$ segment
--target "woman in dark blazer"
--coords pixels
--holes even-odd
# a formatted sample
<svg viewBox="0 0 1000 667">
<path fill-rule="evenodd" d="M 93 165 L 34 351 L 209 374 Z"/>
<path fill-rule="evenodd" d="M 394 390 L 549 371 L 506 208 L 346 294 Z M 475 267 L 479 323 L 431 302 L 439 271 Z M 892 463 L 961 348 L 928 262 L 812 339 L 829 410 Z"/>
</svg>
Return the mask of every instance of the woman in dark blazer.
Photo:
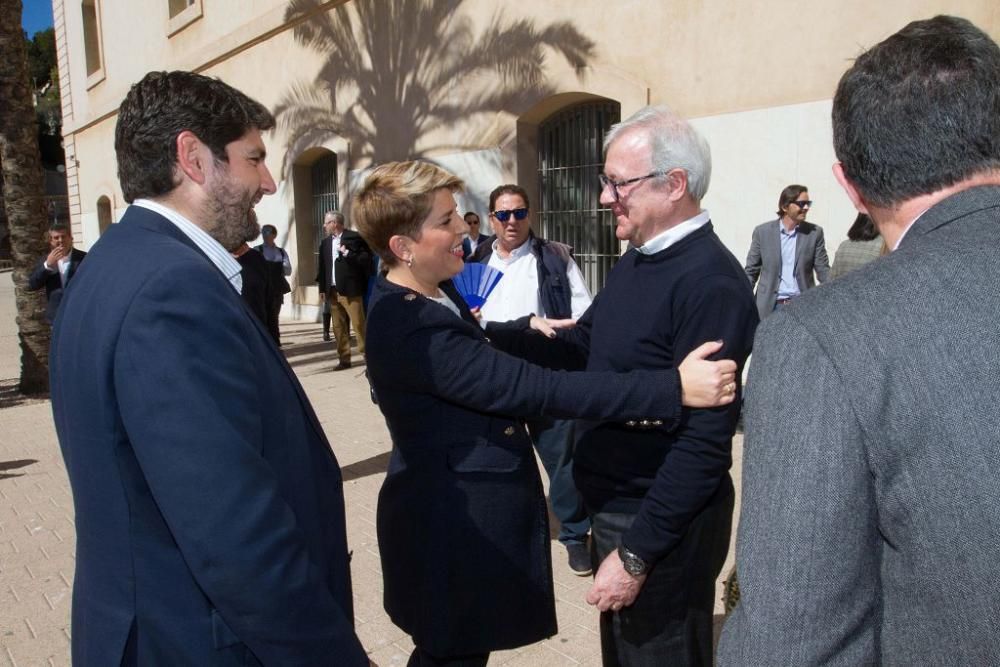
<svg viewBox="0 0 1000 667">
<path fill-rule="evenodd" d="M 526 645 L 557 633 L 545 499 L 529 437 L 521 420 L 530 417 L 677 421 L 681 416 L 681 385 L 686 405 L 720 405 L 733 400 L 729 391 L 735 364 L 688 358 L 678 370 L 619 373 L 558 372 L 530 364 L 527 359 L 564 369 L 580 368 L 584 361 L 559 342 L 532 331 L 533 327 L 551 334 L 549 322 L 535 316 L 482 329 L 449 280 L 463 269 L 462 240 L 469 228 L 456 211 L 453 193 L 463 187 L 460 179 L 429 163 L 390 163 L 374 170 L 356 197 L 352 213 L 360 232 L 388 269 L 375 285 L 369 312 L 368 370 L 374 393 L 391 432 L 393 450 L 377 508 L 377 529 L 383 567 L 385 608 L 394 622 L 412 636 L 415 646 L 409 665 L 485 665 L 490 651 Z M 702 357 L 718 348 L 701 349 Z"/>
</svg>

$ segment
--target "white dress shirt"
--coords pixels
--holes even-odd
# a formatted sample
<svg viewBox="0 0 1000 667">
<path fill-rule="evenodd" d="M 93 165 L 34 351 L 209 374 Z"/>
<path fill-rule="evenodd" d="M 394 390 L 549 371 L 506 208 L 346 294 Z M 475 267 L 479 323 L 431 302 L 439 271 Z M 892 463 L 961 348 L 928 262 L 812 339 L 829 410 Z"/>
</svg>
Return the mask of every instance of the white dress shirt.
<svg viewBox="0 0 1000 667">
<path fill-rule="evenodd" d="M 331 288 L 336 286 L 335 271 L 334 265 L 340 253 L 341 241 L 341 235 L 331 235 L 331 249 L 330 266 L 331 268 L 330 283 Z"/>
<path fill-rule="evenodd" d="M 199 248 L 222 273 L 238 293 L 242 293 L 243 284 L 240 264 L 223 246 L 206 232 L 178 212 L 157 202 L 141 198 L 134 201 L 132 205 L 144 208 L 160 214 L 172 223 Z"/>
<path fill-rule="evenodd" d="M 48 266 L 47 262 L 43 262 L 44 269 L 51 273 L 59 273 L 62 286 L 66 287 L 66 277 L 71 261 L 71 254 L 69 254 L 57 261 L 57 267 Z"/>
</svg>

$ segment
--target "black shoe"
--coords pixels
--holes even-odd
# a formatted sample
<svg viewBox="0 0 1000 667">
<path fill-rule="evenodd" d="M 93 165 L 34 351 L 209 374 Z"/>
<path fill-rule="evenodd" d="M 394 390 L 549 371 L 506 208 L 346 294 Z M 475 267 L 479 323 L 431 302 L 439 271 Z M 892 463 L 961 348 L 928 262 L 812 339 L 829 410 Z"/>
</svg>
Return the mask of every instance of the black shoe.
<svg viewBox="0 0 1000 667">
<path fill-rule="evenodd" d="M 592 566 L 589 549 L 585 543 L 575 542 L 565 544 L 568 555 L 568 564 L 573 573 L 578 576 L 589 576 L 592 572 Z"/>
<path fill-rule="evenodd" d="M 328 334 L 324 334 L 323 337 L 323 341 L 326 342 L 330 342 L 331 340 L 331 336 Z"/>
<path fill-rule="evenodd" d="M 343 370 L 350 369 L 352 364 L 349 360 L 347 361 L 342 361 L 336 366 L 335 370 Z"/>
</svg>

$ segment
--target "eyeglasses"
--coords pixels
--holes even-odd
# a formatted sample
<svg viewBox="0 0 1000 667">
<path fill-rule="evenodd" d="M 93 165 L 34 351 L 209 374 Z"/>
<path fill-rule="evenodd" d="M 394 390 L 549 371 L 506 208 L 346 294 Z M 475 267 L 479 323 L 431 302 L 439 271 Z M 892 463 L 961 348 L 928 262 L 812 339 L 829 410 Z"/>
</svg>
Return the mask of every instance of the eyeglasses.
<svg viewBox="0 0 1000 667">
<path fill-rule="evenodd" d="M 789 203 L 794 204 L 802 208 L 809 208 L 813 204 L 812 200 L 804 200 L 800 201 L 796 200 Z"/>
<path fill-rule="evenodd" d="M 529 209 L 525 207 L 509 210 L 497 210 L 492 212 L 491 215 L 496 218 L 499 222 L 504 223 L 508 222 L 512 214 L 516 221 L 522 221 L 528 216 Z"/>
<path fill-rule="evenodd" d="M 615 181 L 602 173 L 597 175 L 602 186 L 602 189 L 606 188 L 610 189 L 615 202 L 620 201 L 620 195 L 619 188 L 635 183 L 652 178 L 665 175 L 667 172 L 657 171 L 646 175 L 619 181 Z"/>
</svg>

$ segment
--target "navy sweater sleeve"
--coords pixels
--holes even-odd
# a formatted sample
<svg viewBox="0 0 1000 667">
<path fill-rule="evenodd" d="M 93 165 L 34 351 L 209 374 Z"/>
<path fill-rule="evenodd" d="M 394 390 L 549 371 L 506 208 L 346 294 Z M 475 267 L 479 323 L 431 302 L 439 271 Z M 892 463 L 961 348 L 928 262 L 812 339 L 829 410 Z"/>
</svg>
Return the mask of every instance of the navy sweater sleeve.
<svg viewBox="0 0 1000 667">
<path fill-rule="evenodd" d="M 684 534 L 690 522 L 712 497 L 731 466 L 731 445 L 740 403 L 739 395 L 729 406 L 709 409 L 684 408 L 675 440 L 640 506 L 638 514 L 631 528 L 623 535 L 622 543 L 645 559 L 655 562 L 673 549 Z M 714 358 L 736 359 L 741 367 L 749 352 L 749 345 L 756 322 L 756 314 L 747 295 L 746 281 L 740 276 L 719 274 L 698 280 L 698 284 L 685 291 L 687 297 L 676 301 L 672 318 L 675 359 L 681 360 L 693 349 L 708 340 L 724 340 L 724 347 Z"/>
<path fill-rule="evenodd" d="M 744 268 L 721 243 L 709 224 L 655 255 L 629 251 L 617 262 L 599 298 L 569 336 L 585 341 L 588 351 L 587 370 L 624 372 L 636 369 L 674 369 L 692 350 L 707 341 L 722 339 L 725 347 L 711 358 L 735 360 L 741 369 L 750 351 L 758 316 Z M 573 470 L 579 490 L 590 505 L 637 516 L 621 541 L 644 559 L 654 563 L 675 548 L 686 533 L 688 525 L 724 483 L 731 465 L 731 443 L 739 408 L 739 394 L 731 406 L 713 409 L 681 409 L 681 418 L 674 428 L 634 429 L 619 422 L 579 423 Z"/>
</svg>

